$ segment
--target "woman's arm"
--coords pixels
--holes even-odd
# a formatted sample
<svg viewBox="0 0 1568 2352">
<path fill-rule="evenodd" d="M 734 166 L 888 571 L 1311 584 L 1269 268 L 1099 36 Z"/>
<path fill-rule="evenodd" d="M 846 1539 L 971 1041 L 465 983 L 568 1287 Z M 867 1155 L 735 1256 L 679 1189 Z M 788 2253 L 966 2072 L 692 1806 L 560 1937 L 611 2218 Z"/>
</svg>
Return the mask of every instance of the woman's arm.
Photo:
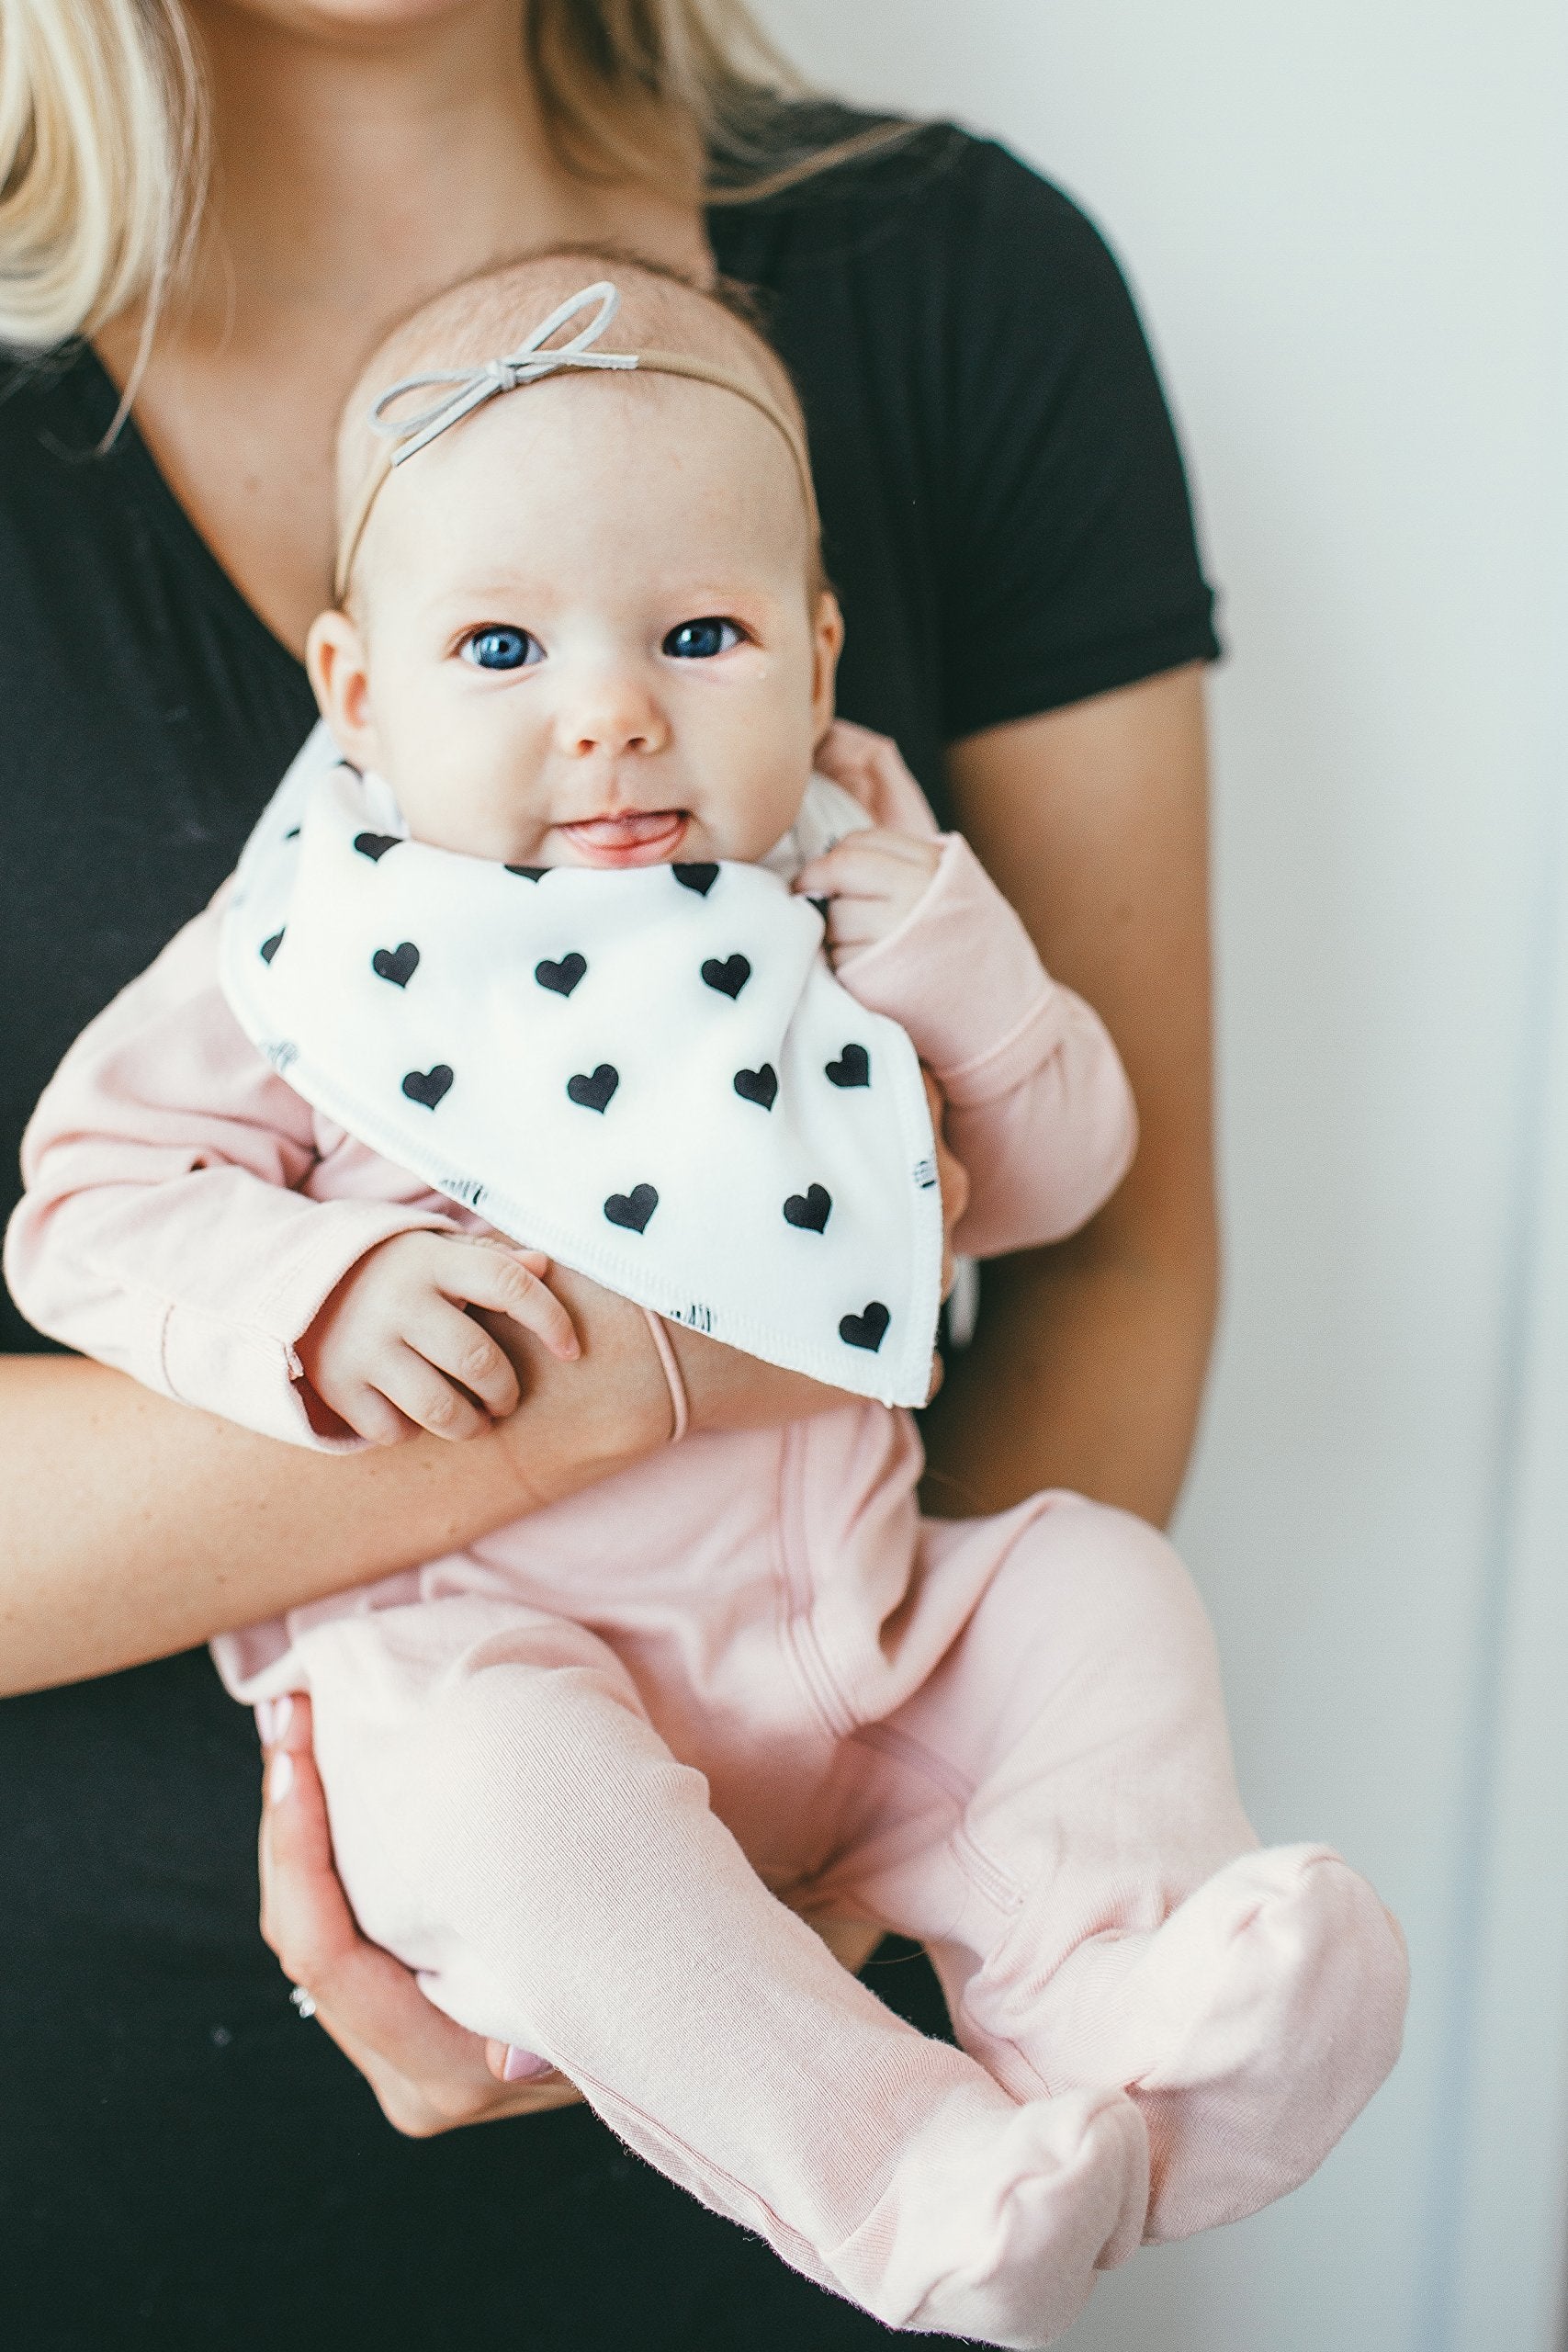
<svg viewBox="0 0 1568 2352">
<path fill-rule="evenodd" d="M 1163 1522 L 1179 1495 L 1197 1421 L 1216 1312 L 1218 1259 L 1213 1158 L 1205 741 L 1201 670 L 1189 667 L 1066 709 L 987 730 L 953 747 L 949 770 L 958 821 L 987 870 L 1022 917 L 1048 969 L 1089 1001 L 1108 1025 L 1131 1079 L 1142 1131 L 1138 1159 L 1119 1193 L 1083 1232 L 1067 1242 L 987 1266 L 976 1345 L 953 1362 L 940 1401 L 927 1416 L 927 1508 L 949 1517 L 1001 1509 L 1044 1487 L 1067 1486 Z"/>
<path fill-rule="evenodd" d="M 0 1695 L 109 1673 L 436 1556 L 506 1521 L 611 1476 L 669 1441 L 671 1397 L 641 1309 L 558 1265 L 550 1279 L 572 1314 L 584 1351 L 578 1363 L 562 1363 L 498 1320 L 493 1335 L 514 1351 L 525 1395 L 514 1415 L 459 1446 L 424 1436 L 353 1454 L 313 1454 L 152 1394 L 123 1374 L 73 1357 L 0 1357 L 0 1457 L 10 1466 L 0 1485 Z M 843 1403 L 841 1395 L 682 1330 L 671 1337 L 691 1402 L 693 1428 L 747 1427 L 795 1419 Z"/>
<path fill-rule="evenodd" d="M 593 1285 L 558 1273 L 584 1343 L 581 1362 L 568 1365 L 531 1348 L 523 1369 L 525 1400 L 510 1419 L 459 1447 L 423 1436 L 348 1455 L 314 1455 L 148 1392 L 125 1375 L 73 1357 L 0 1358 L 0 1455 L 13 1467 L 0 1485 L 0 1693 L 80 1679 L 180 1650 L 222 1632 L 439 1555 L 510 1519 L 597 1480 L 664 1442 L 671 1427 L 669 1396 L 641 1312 Z"/>
</svg>

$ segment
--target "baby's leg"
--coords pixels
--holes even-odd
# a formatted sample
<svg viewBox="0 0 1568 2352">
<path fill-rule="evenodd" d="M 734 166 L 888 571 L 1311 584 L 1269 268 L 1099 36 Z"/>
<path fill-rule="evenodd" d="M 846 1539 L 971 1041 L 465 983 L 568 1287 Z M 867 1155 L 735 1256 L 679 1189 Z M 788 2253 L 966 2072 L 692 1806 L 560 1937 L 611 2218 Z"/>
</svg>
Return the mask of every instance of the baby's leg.
<svg viewBox="0 0 1568 2352">
<path fill-rule="evenodd" d="M 1029 2347 L 1045 2345 L 1077 2313 L 1100 2267 L 1131 2252 L 1141 2235 L 1147 2202 L 1147 2135 L 1135 2106 L 1113 2085 L 1019 2104 L 969 2057 L 916 2034 L 836 1963 L 812 1931 L 769 1894 L 708 1804 L 705 1781 L 662 1745 L 615 1654 L 583 1628 L 469 1596 L 333 1621 L 302 1637 L 338 1860 L 364 1928 L 420 1969 L 428 1992 L 466 2026 L 543 2053 L 570 2077 L 625 2140 L 710 2205 L 763 2234 L 788 2261 L 895 2326 Z"/>
<path fill-rule="evenodd" d="M 928 1942 L 942 1975 L 960 2039 L 1019 2098 L 1098 2084 L 1127 2086 L 1149 2126 L 1154 2188 L 1147 2235 L 1172 2238 L 1253 2211 L 1306 2178 L 1378 2086 L 1397 2056 L 1407 1982 L 1402 1937 L 1368 1884 L 1325 1848 L 1300 1846 L 1260 1852 L 1235 1790 L 1212 1635 L 1198 1597 L 1169 1544 L 1140 1521 L 1069 1498 L 1051 1498 L 1025 1525 L 947 1662 L 889 1722 L 864 1734 L 871 1791 L 863 1860 L 835 1873 L 834 1891 Z M 933 1577 L 962 1566 L 962 1547 L 988 1536 L 978 1527 L 928 1530 Z M 896 1823 L 926 1812 L 924 1849 L 900 1851 Z"/>
</svg>

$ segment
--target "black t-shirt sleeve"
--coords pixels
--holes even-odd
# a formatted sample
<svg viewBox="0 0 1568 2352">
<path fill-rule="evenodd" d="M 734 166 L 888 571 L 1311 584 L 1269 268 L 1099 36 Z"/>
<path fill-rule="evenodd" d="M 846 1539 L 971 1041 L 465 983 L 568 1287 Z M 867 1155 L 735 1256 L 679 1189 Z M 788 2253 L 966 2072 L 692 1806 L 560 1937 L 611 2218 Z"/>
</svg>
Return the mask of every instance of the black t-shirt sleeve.
<svg viewBox="0 0 1568 2352">
<path fill-rule="evenodd" d="M 987 142 L 970 147 L 943 243 L 948 379 L 942 402 L 946 460 L 934 489 L 942 517 L 942 718 L 950 741 L 998 723 L 1049 710 L 1218 652 L 1180 456 L 1148 345 L 1125 282 L 1103 239 L 1070 199 L 999 147 Z"/>
</svg>

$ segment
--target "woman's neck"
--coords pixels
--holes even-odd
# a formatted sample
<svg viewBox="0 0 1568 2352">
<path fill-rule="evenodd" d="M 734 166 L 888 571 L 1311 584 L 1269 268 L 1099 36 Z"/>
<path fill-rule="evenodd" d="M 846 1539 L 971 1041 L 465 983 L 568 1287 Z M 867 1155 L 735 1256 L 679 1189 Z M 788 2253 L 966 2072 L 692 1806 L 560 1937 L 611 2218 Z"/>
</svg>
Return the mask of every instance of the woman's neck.
<svg viewBox="0 0 1568 2352">
<path fill-rule="evenodd" d="M 571 177 L 551 149 L 525 61 L 519 0 L 464 0 L 396 27 L 366 30 L 306 21 L 288 24 L 231 0 L 188 0 L 204 51 L 211 99 L 214 172 L 195 273 L 194 308 L 231 334 L 271 314 L 328 309 L 339 322 L 356 319 L 370 333 L 451 279 L 527 248 L 597 239 L 634 243 L 688 267 L 705 258 L 696 209 L 644 190 L 605 189 Z"/>
<path fill-rule="evenodd" d="M 186 0 L 210 85 L 213 170 L 189 282 L 167 303 L 142 368 L 142 320 L 124 314 L 96 337 L 100 356 L 122 388 L 136 375 L 136 421 L 192 522 L 274 631 L 298 650 L 312 615 L 330 600 L 333 543 L 332 453 L 335 419 L 361 363 L 384 330 L 432 292 L 497 260 L 565 243 L 617 243 L 703 277 L 712 266 L 696 195 L 587 184 L 568 172 L 550 148 L 525 62 L 519 0 L 427 0 L 400 27 L 358 33 L 322 21 L 310 0 L 294 0 L 292 22 L 251 0 Z"/>
</svg>

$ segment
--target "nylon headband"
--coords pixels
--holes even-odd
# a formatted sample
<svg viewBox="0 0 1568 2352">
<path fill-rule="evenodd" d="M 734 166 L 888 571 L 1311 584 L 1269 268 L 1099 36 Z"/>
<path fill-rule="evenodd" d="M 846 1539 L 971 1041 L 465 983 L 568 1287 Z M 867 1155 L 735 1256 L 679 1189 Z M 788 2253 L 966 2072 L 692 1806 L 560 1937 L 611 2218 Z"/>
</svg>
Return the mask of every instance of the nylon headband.
<svg viewBox="0 0 1568 2352">
<path fill-rule="evenodd" d="M 456 424 L 498 396 L 567 372 L 640 372 L 662 374 L 709 384 L 744 400 L 780 433 L 791 452 L 813 529 L 818 526 L 818 510 L 806 445 L 796 422 L 760 386 L 725 367 L 686 355 L 657 349 L 641 353 L 602 352 L 592 348 L 615 314 L 621 299 L 614 283 L 599 280 L 565 300 L 506 356 L 462 368 L 428 371 L 400 379 L 377 396 L 368 422 L 389 445 L 384 461 L 374 469 L 342 533 L 334 584 L 340 601 L 346 592 L 350 570 L 376 500 L 393 470 Z M 569 342 L 547 348 L 549 339 L 592 303 L 596 313 Z M 419 391 L 436 395 L 412 414 L 392 415 L 391 410 Z"/>
</svg>

